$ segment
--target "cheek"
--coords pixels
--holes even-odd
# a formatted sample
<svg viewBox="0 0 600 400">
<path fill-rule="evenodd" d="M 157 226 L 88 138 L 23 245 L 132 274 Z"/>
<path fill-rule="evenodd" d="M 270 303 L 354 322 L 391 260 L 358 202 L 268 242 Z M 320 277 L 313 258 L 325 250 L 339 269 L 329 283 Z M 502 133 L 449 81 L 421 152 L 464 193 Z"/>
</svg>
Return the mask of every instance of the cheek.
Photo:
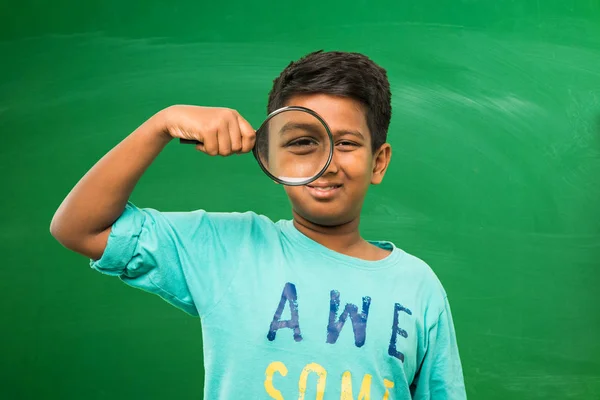
<svg viewBox="0 0 600 400">
<path fill-rule="evenodd" d="M 299 199 L 302 193 L 303 188 L 300 186 L 284 186 L 284 189 L 290 200 L 294 203 Z"/>
<path fill-rule="evenodd" d="M 355 181 L 370 180 L 372 173 L 372 160 L 365 155 L 358 152 L 349 152 L 339 157 L 339 164 L 344 173 L 349 180 Z"/>
</svg>

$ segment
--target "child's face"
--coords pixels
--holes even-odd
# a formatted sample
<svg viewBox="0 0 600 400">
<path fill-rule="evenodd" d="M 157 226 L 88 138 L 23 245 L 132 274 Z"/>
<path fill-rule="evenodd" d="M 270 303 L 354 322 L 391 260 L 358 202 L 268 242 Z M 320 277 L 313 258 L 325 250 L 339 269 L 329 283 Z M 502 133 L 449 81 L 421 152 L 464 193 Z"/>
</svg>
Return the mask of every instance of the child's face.
<svg viewBox="0 0 600 400">
<path fill-rule="evenodd" d="M 368 128 L 364 108 L 359 102 L 348 98 L 325 95 L 302 95 L 293 97 L 285 104 L 306 107 L 318 113 L 328 124 L 334 139 L 334 149 L 332 161 L 328 169 L 320 178 L 308 185 L 302 186 L 284 186 L 295 213 L 302 218 L 315 224 L 326 226 L 334 226 L 351 222 L 359 217 L 364 199 L 370 184 L 380 184 L 391 156 L 391 147 L 386 142 L 374 155 L 371 146 L 371 135 Z M 317 187 L 336 185 L 334 189 Z"/>
</svg>

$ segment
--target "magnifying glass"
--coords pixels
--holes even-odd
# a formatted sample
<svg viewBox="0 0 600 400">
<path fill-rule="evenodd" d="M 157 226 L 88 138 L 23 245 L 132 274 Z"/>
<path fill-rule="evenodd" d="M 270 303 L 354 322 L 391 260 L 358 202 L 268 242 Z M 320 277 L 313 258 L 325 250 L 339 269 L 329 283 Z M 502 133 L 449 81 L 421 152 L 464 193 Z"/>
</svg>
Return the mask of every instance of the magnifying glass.
<svg viewBox="0 0 600 400">
<path fill-rule="evenodd" d="M 271 179 L 278 183 L 290 186 L 299 186 L 308 184 L 319 178 L 327 169 L 332 159 L 333 153 L 333 137 L 327 124 L 317 113 L 310 109 L 298 106 L 287 106 L 271 112 L 256 132 L 256 139 L 253 154 L 261 168 Z M 196 144 L 201 143 L 195 140 L 180 139 L 180 143 L 187 144 Z"/>
</svg>

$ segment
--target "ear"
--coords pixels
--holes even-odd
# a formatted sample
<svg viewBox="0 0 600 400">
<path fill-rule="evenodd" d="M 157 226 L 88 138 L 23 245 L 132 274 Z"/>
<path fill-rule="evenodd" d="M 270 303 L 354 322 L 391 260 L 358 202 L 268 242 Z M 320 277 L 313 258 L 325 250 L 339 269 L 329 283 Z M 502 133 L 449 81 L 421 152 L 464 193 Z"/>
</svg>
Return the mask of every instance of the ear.
<svg viewBox="0 0 600 400">
<path fill-rule="evenodd" d="M 381 183 L 386 172 L 391 159 L 392 150 L 390 143 L 384 143 L 375 153 L 373 156 L 372 169 L 371 183 L 376 185 Z"/>
</svg>

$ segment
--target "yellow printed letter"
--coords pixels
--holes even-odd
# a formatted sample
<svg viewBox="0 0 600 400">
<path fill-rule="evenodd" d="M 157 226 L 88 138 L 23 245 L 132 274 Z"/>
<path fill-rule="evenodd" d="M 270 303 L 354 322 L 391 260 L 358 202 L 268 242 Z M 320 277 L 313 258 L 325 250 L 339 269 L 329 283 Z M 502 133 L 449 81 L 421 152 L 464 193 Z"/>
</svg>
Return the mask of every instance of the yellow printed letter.
<svg viewBox="0 0 600 400">
<path fill-rule="evenodd" d="M 384 400 L 388 400 L 389 396 L 389 389 L 394 387 L 394 382 L 384 379 L 385 393 L 383 399 Z"/>
<path fill-rule="evenodd" d="M 301 373 L 299 381 L 299 400 L 303 400 L 305 396 L 308 376 L 312 371 L 318 375 L 317 383 L 316 396 L 316 400 L 322 400 L 324 395 L 326 382 L 326 377 L 327 373 L 325 369 L 320 365 L 316 363 L 310 363 L 305 366 Z"/>
<path fill-rule="evenodd" d="M 340 400 L 353 400 L 351 374 L 349 371 L 347 371 L 343 373 L 341 386 L 341 395 Z"/>
<path fill-rule="evenodd" d="M 282 376 L 286 376 L 288 371 L 285 365 L 282 362 L 276 361 L 269 364 L 265 372 L 265 379 L 264 384 L 266 392 L 274 399 L 279 400 L 284 400 L 283 395 L 282 397 L 281 392 L 274 388 L 273 383 L 273 376 L 275 372 L 279 372 Z"/>
<path fill-rule="evenodd" d="M 342 377 L 341 394 L 340 400 L 353 400 L 351 374 L 349 371 L 345 371 Z M 371 380 L 372 376 L 369 374 L 365 374 L 363 379 L 358 397 L 358 400 L 370 400 L 370 396 Z"/>
<path fill-rule="evenodd" d="M 370 392 L 372 376 L 369 374 L 365 374 L 362 382 L 360 391 L 358 396 L 358 400 L 370 400 Z"/>
</svg>

